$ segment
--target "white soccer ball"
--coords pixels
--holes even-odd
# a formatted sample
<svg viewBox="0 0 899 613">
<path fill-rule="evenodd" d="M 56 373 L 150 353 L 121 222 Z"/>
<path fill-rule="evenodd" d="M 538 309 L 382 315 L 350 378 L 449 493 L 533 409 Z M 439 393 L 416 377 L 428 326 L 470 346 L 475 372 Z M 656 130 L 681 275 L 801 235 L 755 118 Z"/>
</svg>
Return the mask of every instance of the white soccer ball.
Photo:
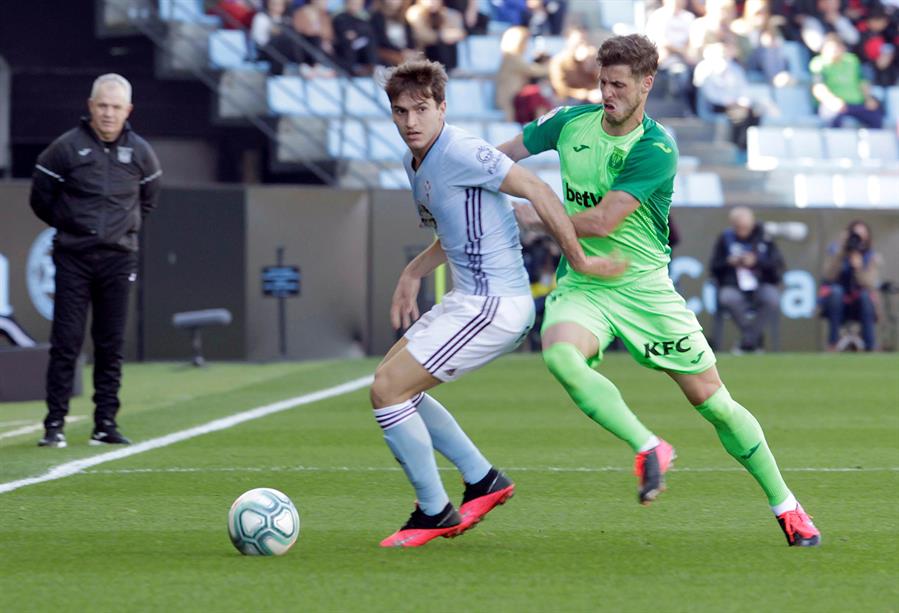
<svg viewBox="0 0 899 613">
<path fill-rule="evenodd" d="M 246 492 L 236 499 L 230 508 L 228 520 L 229 535 L 234 546 L 244 555 L 283 555 L 295 544 L 300 531 L 300 520 L 298 512 L 292 501 L 280 491 L 270 488 L 256 488 Z"/>
</svg>

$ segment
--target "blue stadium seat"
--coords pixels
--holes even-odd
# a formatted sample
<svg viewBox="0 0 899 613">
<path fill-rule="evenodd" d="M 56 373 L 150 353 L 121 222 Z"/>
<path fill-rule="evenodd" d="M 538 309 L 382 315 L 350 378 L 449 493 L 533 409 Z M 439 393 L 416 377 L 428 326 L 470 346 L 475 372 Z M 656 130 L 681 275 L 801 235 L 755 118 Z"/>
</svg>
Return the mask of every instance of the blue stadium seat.
<svg viewBox="0 0 899 613">
<path fill-rule="evenodd" d="M 877 188 L 877 197 L 872 199 L 872 204 L 887 207 L 899 209 L 899 176 L 893 175 L 882 175 L 878 177 Z"/>
<path fill-rule="evenodd" d="M 789 143 L 786 161 L 793 164 L 806 165 L 818 164 L 827 158 L 821 131 L 816 128 L 803 128 L 784 128 L 784 134 Z"/>
<path fill-rule="evenodd" d="M 468 120 L 456 121 L 450 122 L 452 125 L 457 127 L 478 138 L 486 139 L 485 131 L 483 122 Z"/>
<path fill-rule="evenodd" d="M 328 154 L 335 158 L 351 160 L 368 160 L 369 156 L 366 127 L 361 120 L 347 118 L 340 120 L 333 120 L 328 123 Z"/>
<path fill-rule="evenodd" d="M 210 34 L 208 41 L 209 59 L 211 67 L 218 69 L 227 69 L 243 67 L 248 64 L 248 50 L 246 34 L 242 31 L 236 30 L 216 30 Z"/>
<path fill-rule="evenodd" d="M 888 130 L 870 130 L 864 129 L 859 131 L 859 151 L 861 160 L 865 165 L 876 166 L 896 166 L 899 161 L 899 145 L 895 132 Z"/>
<path fill-rule="evenodd" d="M 539 51 L 550 56 L 555 55 L 565 49 L 566 44 L 566 40 L 564 36 L 554 36 L 549 35 L 545 36 L 537 36 L 530 39 L 524 56 L 529 60 L 533 59 Z"/>
<path fill-rule="evenodd" d="M 306 100 L 310 114 L 316 116 L 335 118 L 343 116 L 343 99 L 344 79 L 321 77 L 306 80 Z"/>
<path fill-rule="evenodd" d="M 514 122 L 499 121 L 497 122 L 489 122 L 487 125 L 487 131 L 486 140 L 495 146 L 499 145 L 514 138 L 522 131 L 522 127 L 518 123 Z"/>
<path fill-rule="evenodd" d="M 674 178 L 674 182 L 672 200 L 672 206 L 681 206 L 690 205 L 686 191 L 686 186 L 683 178 L 686 174 L 677 173 Z"/>
<path fill-rule="evenodd" d="M 890 87 L 885 90 L 884 98 L 887 124 L 896 125 L 899 121 L 899 85 Z"/>
<path fill-rule="evenodd" d="M 158 0 L 158 10 L 159 18 L 164 21 L 177 21 L 197 23 L 204 23 L 216 25 L 221 25 L 221 21 L 218 17 L 210 15 L 206 15 L 203 10 L 203 4 L 202 0 Z"/>
<path fill-rule="evenodd" d="M 379 182 L 381 187 L 385 189 L 402 189 L 409 190 L 410 188 L 408 178 L 404 169 L 402 168 L 392 168 L 388 169 L 384 169 L 379 172 Z"/>
<path fill-rule="evenodd" d="M 389 161 L 400 162 L 407 149 L 395 126 L 391 120 L 384 120 L 375 119 L 367 121 L 369 149 L 369 159 L 376 161 Z"/>
<path fill-rule="evenodd" d="M 818 126 L 822 123 L 813 109 L 811 93 L 807 86 L 788 86 L 786 87 L 773 88 L 774 101 L 779 109 L 779 116 L 768 114 L 763 117 L 763 125 L 791 125 Z"/>
<path fill-rule="evenodd" d="M 536 172 L 537 176 L 543 181 L 550 186 L 559 198 L 564 201 L 565 197 L 563 190 L 561 175 L 558 169 L 543 169 Z"/>
<path fill-rule="evenodd" d="M 494 86 L 491 80 L 456 78 L 448 82 L 446 91 L 447 107 L 447 114 L 451 121 L 461 118 L 484 119 L 496 119 L 501 118 L 502 112 L 493 108 L 493 97 L 491 91 Z"/>
<path fill-rule="evenodd" d="M 267 93 L 268 107 L 274 115 L 293 115 L 308 114 L 305 92 L 305 82 L 299 76 L 275 76 L 267 78 Z"/>
<path fill-rule="evenodd" d="M 802 44 L 796 41 L 783 41 L 783 51 L 789 64 L 789 73 L 796 79 L 801 82 L 807 82 L 810 78 L 809 66 L 810 58 L 807 50 Z"/>
<path fill-rule="evenodd" d="M 502 54 L 500 50 L 500 37 L 489 35 L 473 35 L 466 38 L 459 46 L 459 69 L 470 74 L 483 75 L 494 75 L 499 69 L 502 59 Z"/>
<path fill-rule="evenodd" d="M 386 94 L 370 77 L 354 77 L 347 83 L 346 92 L 346 110 L 348 115 L 366 118 L 371 117 L 378 117 L 385 118 L 389 116 L 390 111 Z"/>
<path fill-rule="evenodd" d="M 747 167 L 752 170 L 770 170 L 779 166 L 782 160 L 788 158 L 788 142 L 783 133 L 783 129 L 778 127 L 760 126 L 749 128 L 747 132 Z"/>
<path fill-rule="evenodd" d="M 716 174 L 712 172 L 695 172 L 684 175 L 683 180 L 686 187 L 687 197 L 687 202 L 692 205 L 701 206 L 724 206 L 724 195 L 721 183 L 720 177 Z"/>
<path fill-rule="evenodd" d="M 861 158 L 859 154 L 859 135 L 857 130 L 853 129 L 823 129 L 823 135 L 827 153 L 829 159 L 842 165 L 847 166 L 860 162 Z"/>
</svg>

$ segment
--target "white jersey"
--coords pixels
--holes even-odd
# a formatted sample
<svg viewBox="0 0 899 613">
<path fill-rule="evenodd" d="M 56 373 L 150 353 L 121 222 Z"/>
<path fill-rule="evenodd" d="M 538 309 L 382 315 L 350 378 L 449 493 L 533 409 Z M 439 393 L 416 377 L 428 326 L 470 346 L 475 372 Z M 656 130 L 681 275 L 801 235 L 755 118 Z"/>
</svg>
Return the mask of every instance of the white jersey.
<svg viewBox="0 0 899 613">
<path fill-rule="evenodd" d="M 446 124 L 416 172 L 412 169 L 412 152 L 406 152 L 404 163 L 422 225 L 434 228 L 448 260 L 455 290 L 461 293 L 480 296 L 517 296 L 530 294 L 529 281 L 523 262 L 518 227 L 512 207 L 498 189 L 515 162 L 481 139 L 453 126 Z"/>
</svg>

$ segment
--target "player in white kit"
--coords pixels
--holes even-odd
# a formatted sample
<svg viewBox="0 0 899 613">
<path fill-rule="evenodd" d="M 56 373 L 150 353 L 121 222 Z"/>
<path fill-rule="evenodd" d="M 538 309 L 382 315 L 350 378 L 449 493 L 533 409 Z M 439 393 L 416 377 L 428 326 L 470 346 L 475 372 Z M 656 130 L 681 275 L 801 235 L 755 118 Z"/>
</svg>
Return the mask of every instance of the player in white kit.
<svg viewBox="0 0 899 613">
<path fill-rule="evenodd" d="M 585 257 L 564 207 L 548 185 L 479 138 L 444 123 L 446 74 L 441 64 L 420 59 L 403 64 L 390 72 L 385 85 L 396 127 L 409 149 L 404 160 L 421 223 L 436 230 L 437 240 L 408 264 L 400 277 L 391 302 L 391 321 L 395 329 L 409 328 L 379 364 L 371 390 L 371 403 L 386 441 L 415 489 L 418 504 L 405 525 L 380 543 L 384 547 L 419 546 L 439 536 L 452 537 L 462 533 L 515 493 L 512 481 L 492 467 L 446 409 L 425 391 L 442 382 L 450 381 L 519 346 L 534 322 L 534 306 L 521 254 L 519 230 L 512 207 L 500 192 L 530 200 L 574 269 L 587 274 L 610 277 L 623 273 L 627 263 L 612 258 Z M 452 274 L 453 288 L 440 303 L 419 318 L 417 299 L 421 279 L 446 261 Z M 434 453 L 435 448 L 458 467 L 466 485 L 458 512 L 449 500 L 438 473 Z"/>
</svg>

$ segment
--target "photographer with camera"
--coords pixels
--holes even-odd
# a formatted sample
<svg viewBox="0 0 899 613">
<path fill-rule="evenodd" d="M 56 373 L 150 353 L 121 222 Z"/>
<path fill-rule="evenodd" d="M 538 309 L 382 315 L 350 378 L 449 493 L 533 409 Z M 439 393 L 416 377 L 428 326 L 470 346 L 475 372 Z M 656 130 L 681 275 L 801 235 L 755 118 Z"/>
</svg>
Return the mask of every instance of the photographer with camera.
<svg viewBox="0 0 899 613">
<path fill-rule="evenodd" d="M 840 329 L 848 319 L 860 321 L 865 351 L 874 350 L 877 303 L 876 292 L 879 282 L 880 255 L 873 250 L 870 227 L 862 220 L 855 220 L 848 225 L 841 242 L 831 244 L 824 268 L 824 279 L 819 294 L 822 316 L 829 320 L 828 350 L 836 350 L 839 338 Z"/>
</svg>

